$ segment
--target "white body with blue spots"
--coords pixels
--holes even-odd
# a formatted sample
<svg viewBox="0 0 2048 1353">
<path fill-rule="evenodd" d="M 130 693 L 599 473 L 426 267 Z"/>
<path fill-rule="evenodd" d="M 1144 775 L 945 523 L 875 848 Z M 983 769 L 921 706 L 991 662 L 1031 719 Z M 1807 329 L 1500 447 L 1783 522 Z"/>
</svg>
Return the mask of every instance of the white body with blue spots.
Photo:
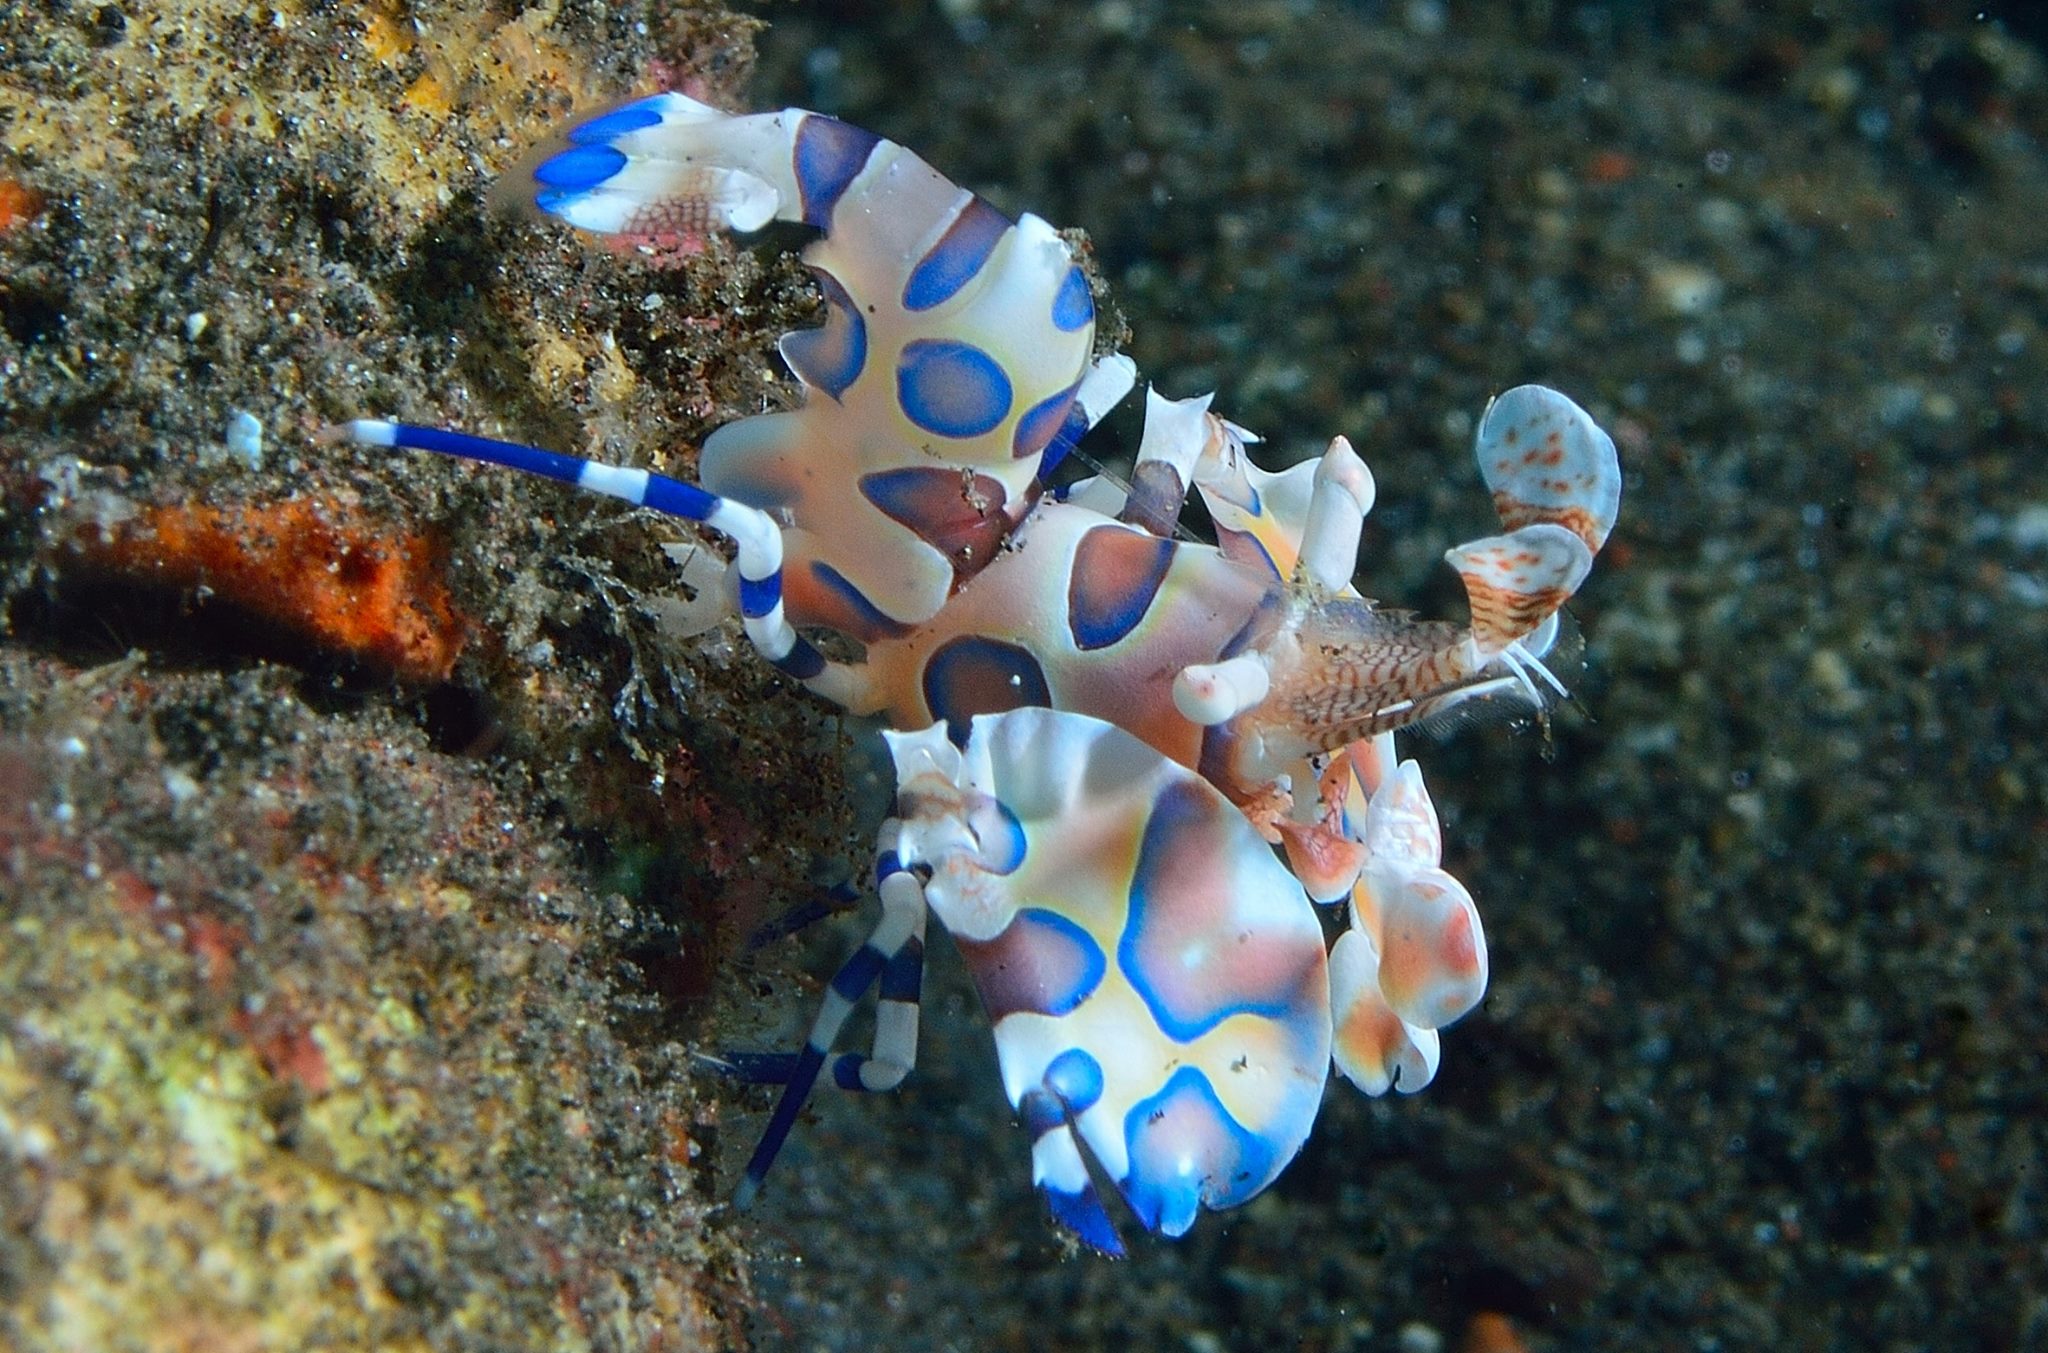
<svg viewBox="0 0 2048 1353">
<path fill-rule="evenodd" d="M 737 1071 L 787 1087 L 739 1190 L 751 1199 L 818 1077 L 858 1091 L 893 1088 L 914 1062 L 925 918 L 934 911 L 963 950 L 991 1017 L 1007 1091 L 1033 1134 L 1034 1173 L 1057 1218 L 1091 1246 L 1122 1252 L 1089 1162 L 1147 1230 L 1181 1235 L 1202 1208 L 1241 1204 L 1270 1184 L 1307 1138 L 1331 1063 L 1369 1093 L 1419 1090 L 1437 1071 L 1439 1029 L 1473 1008 L 1487 984 L 1486 946 L 1470 896 L 1441 866 L 1441 835 L 1418 769 L 1394 755 L 1392 731 L 1476 698 L 1543 708 L 1556 613 L 1582 581 L 1619 508 L 1614 445 L 1571 400 L 1539 386 L 1508 391 L 1482 418 L 1477 451 L 1505 532 L 1451 550 L 1473 608 L 1463 627 L 1378 609 L 1349 588 L 1372 477 L 1341 437 L 1317 464 L 1268 476 L 1244 457 L 1244 434 L 1196 400 L 1149 399 L 1145 442 L 1129 489 L 1093 481 L 1052 502 L 1044 476 L 1133 380 L 1124 358 L 1089 362 L 1094 312 L 1086 280 L 1059 236 L 1032 215 L 1014 224 L 903 149 L 839 121 L 798 110 L 734 117 L 667 93 L 583 122 L 531 170 L 530 199 L 544 212 L 590 230 L 641 236 L 800 221 L 824 232 L 805 252 L 828 306 L 824 326 L 783 338 L 782 353 L 806 389 L 802 408 L 727 424 L 703 448 L 702 486 L 453 433 L 365 420 L 346 429 L 355 440 L 504 463 L 705 523 L 737 543 L 742 621 L 762 654 L 817 694 L 890 719 L 900 793 L 877 856 L 881 924 L 838 975 L 802 1052 L 735 1058 Z M 831 1052 L 847 1013 L 880 985 L 872 1053 Z M 1174 539 L 1174 523 L 1189 488 L 1200 487 L 1219 529 L 1217 546 Z M 832 628 L 865 646 L 862 662 L 830 662 L 796 627 Z M 1348 902 L 1349 921 L 1330 950 L 1312 902 Z"/>
</svg>

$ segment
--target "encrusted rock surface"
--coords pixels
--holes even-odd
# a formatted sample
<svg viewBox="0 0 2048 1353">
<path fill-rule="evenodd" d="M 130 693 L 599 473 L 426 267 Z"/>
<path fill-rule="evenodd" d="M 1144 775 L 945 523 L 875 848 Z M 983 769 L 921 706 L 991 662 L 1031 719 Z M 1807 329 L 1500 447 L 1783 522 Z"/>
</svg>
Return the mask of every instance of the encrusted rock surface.
<svg viewBox="0 0 2048 1353">
<path fill-rule="evenodd" d="M 767 32 L 712 5 L 256 7 L 203 3 L 15 8 L 0 21 L 0 905 L 0 1341 L 25 1348 L 547 1347 L 2031 1348 L 2046 1340 L 2040 885 L 2048 854 L 2048 594 L 2044 35 L 2025 7 L 1053 2 L 771 8 Z M 649 259 L 489 213 L 485 185 L 572 109 L 669 82 L 735 107 L 801 102 L 872 126 L 1009 208 L 1086 228 L 1142 369 L 1174 395 L 1203 390 L 1292 459 L 1345 432 L 1379 479 L 1360 577 L 1374 596 L 1455 614 L 1442 548 L 1490 528 L 1467 439 L 1486 394 L 1527 379 L 1556 384 L 1616 431 L 1628 479 L 1620 528 L 1578 603 L 1587 661 L 1549 735 L 1480 727 L 1423 751 L 1455 869 L 1488 918 L 1494 987 L 1421 1097 L 1369 1102 L 1338 1085 L 1303 1160 L 1253 1205 L 1116 1265 L 1067 1255 L 1038 1215 L 979 1011 L 938 944 L 919 1071 L 895 1096 L 820 1102 L 753 1215 L 720 1211 L 765 1101 L 707 1078 L 690 1051 L 793 1040 L 858 917 L 749 954 L 743 937 L 860 855 L 877 800 L 863 743 L 756 663 L 732 627 L 683 638 L 664 603 L 683 530 L 498 474 L 315 444 L 320 424 L 366 412 L 455 424 L 685 473 L 711 427 L 787 399 L 771 340 L 814 314 L 803 271 L 773 247 Z M 109 541 L 220 511 L 274 539 L 318 521 L 317 549 L 236 554 L 281 572 L 272 605 L 192 583 L 193 548 L 157 531 L 157 556 Z M 310 570 L 385 570 L 423 560 L 380 617 L 336 626 Z M 422 615 L 447 678 L 355 639 Z"/>
</svg>

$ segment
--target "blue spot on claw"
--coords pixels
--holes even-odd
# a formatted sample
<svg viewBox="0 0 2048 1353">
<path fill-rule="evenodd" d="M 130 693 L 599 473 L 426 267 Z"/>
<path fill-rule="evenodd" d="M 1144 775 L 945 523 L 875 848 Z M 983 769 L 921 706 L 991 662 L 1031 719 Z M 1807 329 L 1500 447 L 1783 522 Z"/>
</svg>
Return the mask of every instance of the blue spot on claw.
<svg viewBox="0 0 2048 1353">
<path fill-rule="evenodd" d="M 1077 1193 L 1069 1193 L 1049 1186 L 1042 1189 L 1052 1215 L 1059 1224 L 1076 1235 L 1083 1243 L 1113 1258 L 1123 1258 L 1126 1252 L 1093 1186 L 1089 1185 Z"/>
<path fill-rule="evenodd" d="M 585 189 L 606 181 L 624 169 L 628 161 L 623 153 L 607 145 L 577 146 L 552 157 L 535 168 L 532 175 L 537 182 L 559 189 Z"/>
<path fill-rule="evenodd" d="M 602 145 L 627 134 L 660 124 L 663 120 L 660 112 L 643 101 L 614 110 L 571 129 L 568 139 L 575 145 Z"/>
<path fill-rule="evenodd" d="M 860 375 L 867 358 L 867 332 L 857 304 L 838 279 L 826 270 L 813 267 L 812 272 L 817 279 L 828 308 L 826 323 L 819 328 L 789 332 L 781 339 L 780 350 L 786 361 L 802 380 L 838 400 Z"/>
<path fill-rule="evenodd" d="M 915 340 L 905 345 L 898 366 L 898 396 L 905 414 L 919 427 L 943 437 L 966 438 L 984 435 L 1000 425 L 1011 409 L 1013 398 L 1011 383 L 998 362 L 983 349 L 953 340 Z"/>
<path fill-rule="evenodd" d="M 1023 414 L 1019 420 L 1014 433 L 1012 454 L 1014 459 L 1022 459 L 1038 454 L 1046 448 L 1061 429 L 1071 409 L 1079 387 L 1078 383 L 1049 397 Z M 1048 468 L 1042 466 L 1041 475 Z"/>
<path fill-rule="evenodd" d="M 1094 312 L 1090 288 L 1079 266 L 1073 266 L 1069 271 L 1054 300 L 1051 316 L 1056 327 L 1066 332 L 1076 332 L 1094 320 Z"/>
<path fill-rule="evenodd" d="M 535 205 L 543 212 L 557 215 L 584 196 L 582 190 L 569 190 L 545 189 L 535 194 Z"/>
<path fill-rule="evenodd" d="M 802 200 L 804 223 L 822 229 L 828 228 L 834 206 L 861 171 L 879 140 L 874 134 L 829 117 L 815 114 L 805 117 L 797 133 L 792 166 Z"/>
<path fill-rule="evenodd" d="M 1043 1079 L 1045 1084 L 1061 1101 L 1070 1115 L 1077 1117 L 1099 1101 L 1104 1087 L 1104 1076 L 1099 1062 L 1085 1051 L 1071 1048 L 1059 1054 L 1048 1066 Z"/>
<path fill-rule="evenodd" d="M 903 308 L 914 312 L 929 309 L 950 299 L 978 274 L 1012 224 L 1009 220 L 977 195 L 970 199 L 941 237 L 914 268 L 902 291 Z"/>
<path fill-rule="evenodd" d="M 1132 1172 L 1119 1186 L 1127 1202 L 1148 1230 L 1175 1237 L 1186 1233 L 1201 1205 L 1220 1210 L 1240 1205 L 1264 1188 L 1285 1161 L 1275 1143 L 1243 1128 L 1222 1104 L 1206 1075 L 1191 1065 L 1182 1064 L 1157 1094 L 1134 1105 L 1125 1117 L 1125 1135 Z"/>
</svg>

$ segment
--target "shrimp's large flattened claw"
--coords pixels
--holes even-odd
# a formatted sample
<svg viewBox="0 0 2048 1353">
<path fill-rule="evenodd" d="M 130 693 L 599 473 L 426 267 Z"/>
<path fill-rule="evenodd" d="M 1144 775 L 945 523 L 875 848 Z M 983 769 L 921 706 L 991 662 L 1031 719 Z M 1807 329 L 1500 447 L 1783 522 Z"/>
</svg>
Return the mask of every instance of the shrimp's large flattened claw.
<svg viewBox="0 0 2048 1353">
<path fill-rule="evenodd" d="M 960 583 L 984 567 L 1031 506 L 1042 459 L 1060 454 L 1102 409 L 1078 401 L 1087 375 L 1095 320 L 1091 290 L 1070 248 L 1046 222 L 1029 214 L 1014 222 L 898 144 L 826 116 L 799 110 L 734 116 L 673 92 L 635 101 L 578 123 L 558 146 L 506 186 L 541 211 L 588 230 L 628 235 L 756 229 L 772 218 L 805 224 L 823 232 L 803 253 L 826 302 L 825 324 L 784 337 L 781 354 L 806 389 L 798 410 L 726 425 L 704 447 L 700 477 L 714 493 L 784 515 L 790 613 L 797 625 L 827 625 L 869 643 L 929 620 Z M 1099 406 L 1106 388 L 1097 380 L 1090 395 Z"/>
<path fill-rule="evenodd" d="M 1179 1236 L 1202 1208 L 1235 1207 L 1261 1192 L 1299 1150 L 1317 1114 L 1330 1057 L 1329 991 L 1322 932 L 1306 894 L 1240 812 L 1213 786 L 1116 727 L 1081 715 L 1029 708 L 976 718 L 964 748 L 953 749 L 942 728 L 890 738 L 897 759 L 904 856 L 931 869 L 925 896 L 961 946 L 993 1022 L 1006 1090 L 1034 1133 L 1035 1175 L 1057 1218 L 1091 1244 L 1111 1251 L 1114 1233 L 1085 1169 L 1084 1148 L 1147 1229 Z"/>
</svg>

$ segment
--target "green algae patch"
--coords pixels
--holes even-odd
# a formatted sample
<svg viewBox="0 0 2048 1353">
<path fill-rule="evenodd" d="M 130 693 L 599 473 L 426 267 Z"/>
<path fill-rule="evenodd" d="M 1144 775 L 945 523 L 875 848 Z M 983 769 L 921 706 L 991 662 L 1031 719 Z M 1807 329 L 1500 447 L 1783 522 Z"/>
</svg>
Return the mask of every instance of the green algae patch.
<svg viewBox="0 0 2048 1353">
<path fill-rule="evenodd" d="M 262 674 L 147 676 L 131 663 L 87 673 L 0 650 L 0 1124 L 0 1340 L 9 1349 L 676 1348 L 724 1345 L 748 1299 L 727 1242 L 703 1227 L 710 1200 L 671 1148 L 700 1114 L 674 1047 L 621 1045 L 607 1030 L 621 964 L 600 939 L 619 928 L 612 904 L 549 881 L 566 908 L 540 930 L 520 923 L 539 862 L 505 841 L 546 837 L 489 786 L 397 725 L 327 721 Z M 162 734 L 200 713 L 217 740 L 263 731 L 249 760 L 195 776 Z"/>
<path fill-rule="evenodd" d="M 375 1328 L 399 1308 L 377 1273 L 382 1239 L 402 1235 L 434 1248 L 441 1238 L 444 1207 L 429 1191 L 398 1195 L 318 1164 L 317 1132 L 291 1142 L 281 1130 L 262 1060 L 222 1021 L 195 961 L 120 907 L 118 887 L 103 883 L 76 893 L 65 915 L 42 927 L 15 925 L 11 939 L 40 928 L 32 943 L 11 943 L 0 960 L 0 986 L 24 1002 L 0 1043 L 0 1088 L 10 1108 L 0 1123 L 0 1147 L 31 1172 L 39 1194 L 32 1233 L 44 1264 L 43 1301 L 11 1314 L 20 1347 L 79 1348 L 174 1347 L 203 1339 L 228 1347 L 299 1348 L 319 1343 L 322 1329 Z M 374 1121 L 388 1087 L 356 1103 L 355 1130 Z M 402 1124 L 386 1113 L 385 1147 L 402 1138 Z M 319 1293 L 347 1292 L 340 1314 Z M 147 1311 L 165 1318 L 153 1334 L 138 1316 Z"/>
</svg>

